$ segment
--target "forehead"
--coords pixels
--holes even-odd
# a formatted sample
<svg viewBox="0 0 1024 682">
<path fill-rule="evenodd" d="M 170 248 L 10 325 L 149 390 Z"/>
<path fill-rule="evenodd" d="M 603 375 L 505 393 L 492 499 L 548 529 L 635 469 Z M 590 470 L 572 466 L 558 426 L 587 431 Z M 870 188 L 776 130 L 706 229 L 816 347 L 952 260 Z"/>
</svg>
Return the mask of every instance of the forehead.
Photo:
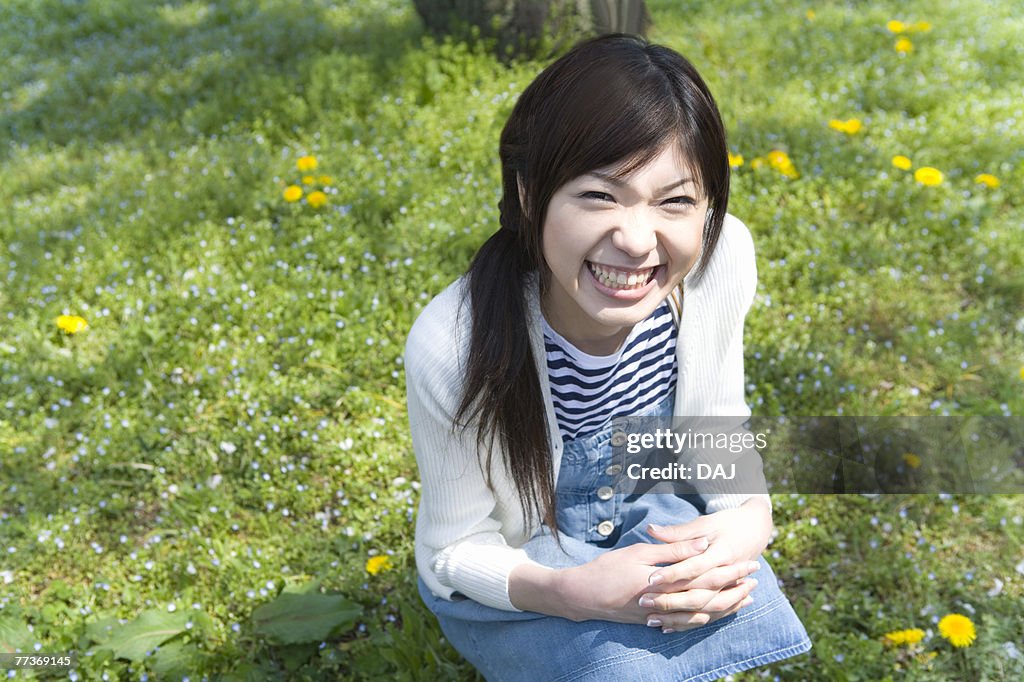
<svg viewBox="0 0 1024 682">
<path fill-rule="evenodd" d="M 583 173 L 578 179 L 589 178 L 597 178 L 618 185 L 646 182 L 672 181 L 677 182 L 683 179 L 689 179 L 697 182 L 699 175 L 695 166 L 677 141 L 673 140 L 650 152 L 635 155 L 612 164 Z"/>
</svg>

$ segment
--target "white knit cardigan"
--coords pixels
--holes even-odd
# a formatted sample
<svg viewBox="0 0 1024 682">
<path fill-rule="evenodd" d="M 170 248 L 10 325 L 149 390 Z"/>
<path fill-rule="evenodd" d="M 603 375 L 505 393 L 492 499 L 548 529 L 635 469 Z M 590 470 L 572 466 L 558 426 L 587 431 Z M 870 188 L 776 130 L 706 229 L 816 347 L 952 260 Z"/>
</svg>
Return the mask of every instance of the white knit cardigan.
<svg viewBox="0 0 1024 682">
<path fill-rule="evenodd" d="M 421 313 L 409 333 L 405 353 L 409 423 L 422 486 L 415 538 L 415 553 L 418 572 L 432 593 L 449 600 L 456 591 L 483 604 L 507 611 L 519 611 L 508 598 L 508 577 L 514 566 L 532 562 L 521 547 L 541 525 L 538 518 L 526 525 L 513 481 L 505 471 L 501 451 L 494 452 L 493 492 L 485 483 L 473 428 L 453 433 L 452 422 L 461 397 L 471 330 L 468 290 L 464 276 L 442 291 Z M 674 413 L 689 416 L 750 416 L 744 397 L 743 338 L 744 319 L 755 294 L 757 276 L 752 238 L 744 223 L 727 214 L 716 250 L 701 280 L 686 276 L 677 348 L 678 372 Z M 538 279 L 534 274 L 525 287 L 532 350 L 547 410 L 554 480 L 558 481 L 562 445 L 549 387 L 541 321 Z M 737 491 L 705 496 L 707 513 L 737 506 L 752 495 Z"/>
</svg>

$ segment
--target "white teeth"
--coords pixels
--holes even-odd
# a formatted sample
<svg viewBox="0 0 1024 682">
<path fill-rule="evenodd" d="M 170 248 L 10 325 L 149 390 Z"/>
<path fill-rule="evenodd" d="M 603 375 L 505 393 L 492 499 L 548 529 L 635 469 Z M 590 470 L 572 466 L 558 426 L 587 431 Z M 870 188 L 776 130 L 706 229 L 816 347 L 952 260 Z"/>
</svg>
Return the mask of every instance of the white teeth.
<svg viewBox="0 0 1024 682">
<path fill-rule="evenodd" d="M 629 272 L 607 268 L 588 262 L 588 266 L 595 278 L 605 286 L 615 289 L 629 289 L 642 287 L 648 283 L 656 268 L 649 268 L 644 270 Z"/>
</svg>

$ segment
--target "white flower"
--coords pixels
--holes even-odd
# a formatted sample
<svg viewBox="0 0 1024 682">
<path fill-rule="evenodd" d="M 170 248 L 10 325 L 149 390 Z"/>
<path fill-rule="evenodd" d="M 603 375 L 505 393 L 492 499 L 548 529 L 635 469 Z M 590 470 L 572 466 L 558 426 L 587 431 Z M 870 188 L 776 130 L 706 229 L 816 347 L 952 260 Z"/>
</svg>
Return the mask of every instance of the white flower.
<svg viewBox="0 0 1024 682">
<path fill-rule="evenodd" d="M 219 445 L 220 449 L 225 453 L 230 455 L 236 452 L 237 448 L 232 442 L 222 441 Z"/>
</svg>

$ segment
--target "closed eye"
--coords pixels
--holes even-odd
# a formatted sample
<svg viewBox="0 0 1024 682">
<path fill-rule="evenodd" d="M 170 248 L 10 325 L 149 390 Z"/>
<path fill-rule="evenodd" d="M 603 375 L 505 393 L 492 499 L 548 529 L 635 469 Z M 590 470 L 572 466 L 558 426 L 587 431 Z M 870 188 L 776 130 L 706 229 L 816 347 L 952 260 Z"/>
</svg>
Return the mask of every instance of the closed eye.
<svg viewBox="0 0 1024 682">
<path fill-rule="evenodd" d="M 581 194 L 580 197 L 584 199 L 590 199 L 598 201 L 609 201 L 614 202 L 615 200 L 610 194 L 598 191 L 588 191 Z"/>
<path fill-rule="evenodd" d="M 678 196 L 666 200 L 664 203 L 669 204 L 681 205 L 690 206 L 694 206 L 698 203 L 693 197 L 685 196 Z"/>
</svg>

